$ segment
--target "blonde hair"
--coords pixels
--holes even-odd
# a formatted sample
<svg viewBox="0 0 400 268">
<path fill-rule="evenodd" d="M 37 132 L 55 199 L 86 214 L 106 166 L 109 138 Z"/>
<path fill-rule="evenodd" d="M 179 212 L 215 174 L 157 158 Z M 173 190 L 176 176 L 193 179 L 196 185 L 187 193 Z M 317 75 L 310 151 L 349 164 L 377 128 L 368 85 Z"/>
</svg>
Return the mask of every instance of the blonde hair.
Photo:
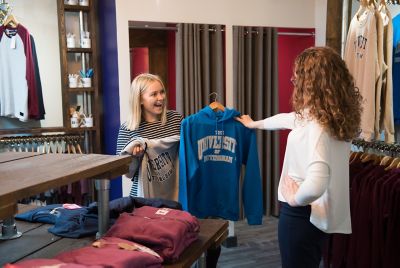
<svg viewBox="0 0 400 268">
<path fill-rule="evenodd" d="M 292 97 L 293 108 L 297 115 L 303 118 L 305 109 L 309 110 L 308 115 L 315 120 L 334 137 L 340 140 L 349 141 L 359 135 L 362 109 L 362 98 L 358 90 L 355 86 L 354 80 L 341 57 L 332 49 L 328 47 L 313 47 L 305 50 L 296 58 L 294 69 L 295 76 L 294 83 L 294 91 Z"/>
<path fill-rule="evenodd" d="M 143 93 L 149 86 L 151 84 L 158 81 L 165 90 L 165 87 L 160 77 L 157 75 L 147 73 L 143 73 L 135 77 L 135 78 L 132 82 L 130 89 L 129 103 L 130 107 L 127 119 L 127 128 L 132 131 L 137 129 L 142 121 L 142 116 L 141 97 Z M 167 120 L 166 116 L 167 106 L 165 101 L 160 119 L 163 126 Z"/>
</svg>

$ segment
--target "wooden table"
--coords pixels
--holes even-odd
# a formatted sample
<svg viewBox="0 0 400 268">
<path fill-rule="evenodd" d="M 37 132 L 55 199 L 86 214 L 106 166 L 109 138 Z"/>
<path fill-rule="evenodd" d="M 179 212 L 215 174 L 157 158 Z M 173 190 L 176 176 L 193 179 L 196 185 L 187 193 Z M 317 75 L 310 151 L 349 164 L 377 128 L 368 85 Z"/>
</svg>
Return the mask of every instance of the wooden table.
<svg viewBox="0 0 400 268">
<path fill-rule="evenodd" d="M 109 196 L 109 180 L 119 176 L 128 172 L 131 156 L 126 156 L 91 154 L 53 154 L 25 153 L 9 152 L 11 153 L 0 153 L 0 219 L 6 219 L 12 217 L 16 214 L 18 200 L 37 194 L 84 179 L 96 179 L 96 188 L 98 192 L 99 214 L 99 237 L 107 231 L 109 223 L 109 210 L 108 206 Z"/>
<path fill-rule="evenodd" d="M 16 221 L 17 227 L 23 234 L 20 238 L 6 241 L 0 241 L 0 268 L 6 263 L 13 263 L 19 261 L 35 258 L 53 258 L 59 253 L 86 246 L 93 242 L 96 238 L 92 237 L 77 239 L 57 237 L 46 230 L 52 225 L 37 223 L 33 223 L 21 221 Z M 225 239 L 228 234 L 228 221 L 219 219 L 200 219 L 200 228 L 199 239 L 192 244 L 183 252 L 178 261 L 172 264 L 164 265 L 167 268 L 188 268 L 205 253 L 208 249 L 219 246 Z M 20 212 L 27 210 L 28 206 L 19 206 L 23 208 Z"/>
<path fill-rule="evenodd" d="M 33 195 L 83 179 L 95 178 L 99 197 L 99 236 L 105 233 L 108 228 L 109 216 L 108 198 L 109 180 L 120 175 L 128 172 L 128 166 L 131 160 L 131 156 L 119 156 L 91 154 L 87 155 L 79 154 L 49 154 L 27 153 L 1 153 L 0 158 L 0 219 L 12 217 L 17 213 L 17 200 Z M 0 267 L 6 263 L 11 263 L 21 260 L 36 258 L 52 258 L 61 252 L 85 246 L 94 241 L 94 237 L 79 239 L 64 238 L 53 235 L 46 230 L 51 226 L 46 224 L 17 221 L 17 229 L 24 234 L 18 239 L 0 241 Z M 200 230 L 199 239 L 185 250 L 177 262 L 164 266 L 171 268 L 188 268 L 209 249 L 220 245 L 228 235 L 228 221 L 217 219 L 200 219 Z"/>
</svg>

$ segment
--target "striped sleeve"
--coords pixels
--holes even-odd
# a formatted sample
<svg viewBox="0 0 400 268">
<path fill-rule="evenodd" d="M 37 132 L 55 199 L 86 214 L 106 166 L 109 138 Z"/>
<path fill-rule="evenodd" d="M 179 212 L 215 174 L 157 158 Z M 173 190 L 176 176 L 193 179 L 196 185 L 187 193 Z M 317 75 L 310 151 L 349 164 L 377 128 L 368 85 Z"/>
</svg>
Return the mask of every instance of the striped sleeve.
<svg viewBox="0 0 400 268">
<path fill-rule="evenodd" d="M 134 130 L 134 131 L 127 129 L 126 123 L 123 123 L 120 127 L 118 136 L 116 154 L 120 154 L 123 149 L 130 141 L 136 137 L 144 138 L 149 139 L 158 139 L 172 136 L 176 135 L 180 135 L 180 126 L 183 119 L 182 115 L 177 112 L 172 110 L 167 110 L 167 121 L 165 125 L 162 125 L 160 121 L 152 123 L 145 122 L 141 122 L 138 129 Z"/>
</svg>

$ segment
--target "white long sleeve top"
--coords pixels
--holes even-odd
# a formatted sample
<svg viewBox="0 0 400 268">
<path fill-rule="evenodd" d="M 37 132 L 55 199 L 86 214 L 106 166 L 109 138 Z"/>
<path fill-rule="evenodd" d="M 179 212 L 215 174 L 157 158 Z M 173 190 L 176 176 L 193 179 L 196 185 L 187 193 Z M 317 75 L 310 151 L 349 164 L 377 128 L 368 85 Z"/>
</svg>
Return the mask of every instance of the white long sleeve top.
<svg viewBox="0 0 400 268">
<path fill-rule="evenodd" d="M 281 176 L 281 181 L 287 174 L 298 183 L 299 187 L 298 191 L 295 196 L 296 203 L 300 205 L 311 205 L 311 214 L 310 219 L 311 223 L 321 230 L 327 233 L 351 233 L 350 205 L 349 196 L 349 166 L 350 142 L 340 141 L 334 138 L 316 122 L 307 118 L 300 120 L 294 112 L 278 114 L 263 120 L 253 122 L 252 127 L 267 130 L 292 129 L 288 136 L 286 149 Z M 278 200 L 286 202 L 281 192 L 281 183 L 279 183 L 278 190 Z"/>
</svg>

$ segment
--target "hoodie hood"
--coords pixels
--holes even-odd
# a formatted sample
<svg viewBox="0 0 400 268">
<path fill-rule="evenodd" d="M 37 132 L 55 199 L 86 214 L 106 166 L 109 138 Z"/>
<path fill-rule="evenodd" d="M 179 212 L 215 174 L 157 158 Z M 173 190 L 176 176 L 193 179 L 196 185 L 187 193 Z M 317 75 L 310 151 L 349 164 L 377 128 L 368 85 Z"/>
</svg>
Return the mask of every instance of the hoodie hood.
<svg viewBox="0 0 400 268">
<path fill-rule="evenodd" d="M 219 122 L 223 122 L 238 116 L 241 114 L 239 112 L 233 109 L 227 108 L 226 107 L 224 111 L 216 111 L 212 110 L 208 105 L 201 110 L 199 112 L 205 120 L 215 121 Z"/>
</svg>

